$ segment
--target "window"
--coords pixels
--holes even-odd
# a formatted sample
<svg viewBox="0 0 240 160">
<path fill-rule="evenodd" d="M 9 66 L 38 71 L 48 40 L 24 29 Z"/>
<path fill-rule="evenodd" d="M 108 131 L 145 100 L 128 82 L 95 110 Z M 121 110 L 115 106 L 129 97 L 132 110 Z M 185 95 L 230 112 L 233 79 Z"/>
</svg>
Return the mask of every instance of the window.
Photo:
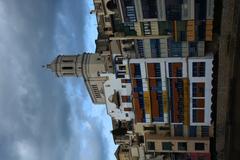
<svg viewBox="0 0 240 160">
<path fill-rule="evenodd" d="M 192 65 L 192 76 L 195 77 L 205 77 L 205 62 L 193 62 Z"/>
<path fill-rule="evenodd" d="M 192 108 L 204 108 L 205 104 L 205 100 L 203 99 L 192 99 Z"/>
<path fill-rule="evenodd" d="M 206 19 L 206 15 L 207 11 L 206 13 L 207 7 L 207 3 L 206 5 L 207 1 L 205 0 L 196 0 L 195 3 L 195 19 L 198 20 L 202 20 Z"/>
<path fill-rule="evenodd" d="M 126 85 L 122 85 L 122 88 L 126 88 Z"/>
<path fill-rule="evenodd" d="M 200 77 L 204 77 L 205 75 L 205 62 L 200 62 L 199 67 L 199 75 Z"/>
<path fill-rule="evenodd" d="M 187 151 L 187 143 L 185 142 L 178 142 L 178 150 L 181 151 Z"/>
<path fill-rule="evenodd" d="M 141 135 L 138 136 L 138 142 L 141 143 L 139 144 L 144 143 L 144 137 Z"/>
<path fill-rule="evenodd" d="M 139 58 L 144 58 L 144 49 L 143 45 L 144 47 L 143 40 L 138 40 L 136 41 L 137 43 L 137 48 L 139 56 Z"/>
<path fill-rule="evenodd" d="M 144 108 L 144 98 L 143 93 L 139 92 L 138 96 L 139 104 L 142 109 Z"/>
<path fill-rule="evenodd" d="M 129 152 L 129 149 L 122 149 L 122 152 Z"/>
<path fill-rule="evenodd" d="M 174 125 L 174 136 L 183 136 L 183 125 Z"/>
<path fill-rule="evenodd" d="M 128 112 L 132 111 L 132 108 L 126 107 L 128 108 L 124 108 L 124 111 L 128 111 Z"/>
<path fill-rule="evenodd" d="M 189 55 L 190 57 L 194 57 L 198 56 L 197 51 L 197 43 L 195 42 L 189 42 Z M 195 62 L 194 61 L 194 63 L 195 63 Z"/>
<path fill-rule="evenodd" d="M 181 7 L 181 2 L 177 0 L 167 0 L 165 1 L 166 11 L 166 17 L 168 21 L 179 20 L 181 19 L 181 11 L 182 5 Z"/>
<path fill-rule="evenodd" d="M 96 85 L 91 85 L 94 95 L 96 98 L 101 98 L 100 91 L 99 93 L 98 86 Z"/>
<path fill-rule="evenodd" d="M 197 127 L 195 126 L 190 126 L 189 131 L 189 137 L 196 137 L 197 135 Z"/>
<path fill-rule="evenodd" d="M 205 116 L 204 115 L 204 109 L 193 109 L 193 111 L 192 118 L 194 123 L 203 123 L 204 121 Z"/>
<path fill-rule="evenodd" d="M 143 22 L 142 25 L 142 29 L 144 33 L 144 35 L 151 35 L 151 26 L 150 22 Z"/>
<path fill-rule="evenodd" d="M 209 137 L 209 126 L 202 126 L 201 129 L 201 133 L 202 137 Z"/>
<path fill-rule="evenodd" d="M 119 70 L 126 70 L 126 66 L 119 66 Z"/>
<path fill-rule="evenodd" d="M 137 20 L 135 12 L 135 7 L 133 6 L 126 6 L 126 16 L 127 16 L 129 21 L 131 22 L 135 22 Z"/>
<path fill-rule="evenodd" d="M 172 150 L 172 145 L 174 145 L 170 142 L 162 142 L 162 150 Z"/>
<path fill-rule="evenodd" d="M 130 64 L 131 70 L 131 76 L 135 78 L 141 78 L 141 71 L 140 64 L 138 63 L 132 63 L 134 64 Z"/>
<path fill-rule="evenodd" d="M 205 144 L 203 143 L 195 143 L 195 150 L 197 151 L 201 151 L 205 150 Z"/>
<path fill-rule="evenodd" d="M 147 65 L 148 73 L 148 77 L 161 77 L 161 68 L 160 63 L 148 63 Z"/>
<path fill-rule="evenodd" d="M 169 55 L 171 57 L 181 57 L 182 55 L 182 42 L 176 42 L 173 40 L 170 41 L 169 39 L 169 43 L 170 47 L 169 46 L 170 50 Z"/>
<path fill-rule="evenodd" d="M 72 67 L 62 67 L 63 70 L 72 70 L 74 68 Z"/>
<path fill-rule="evenodd" d="M 121 96 L 123 104 L 124 102 L 127 103 L 131 102 L 131 97 L 129 96 Z"/>
<path fill-rule="evenodd" d="M 155 71 L 156 77 L 161 77 L 161 68 L 159 63 L 156 63 L 155 66 Z"/>
<path fill-rule="evenodd" d="M 136 84 L 137 87 L 141 88 L 141 92 L 143 87 L 142 79 L 137 79 L 135 80 Z"/>
<path fill-rule="evenodd" d="M 203 82 L 202 84 L 197 87 L 199 87 L 198 90 L 199 93 L 198 93 L 200 97 L 204 97 L 205 93 L 205 87 Z"/>
<path fill-rule="evenodd" d="M 159 34 L 162 35 L 168 35 L 172 33 L 173 31 L 173 22 L 171 21 L 162 21 L 157 23 L 159 23 L 159 29 L 158 27 L 159 31 Z"/>
<path fill-rule="evenodd" d="M 71 73 L 63 73 L 64 76 L 73 76 L 73 74 Z"/>
<path fill-rule="evenodd" d="M 121 79 L 121 83 L 131 83 L 131 79 Z"/>
<path fill-rule="evenodd" d="M 161 92 L 162 90 L 162 80 L 160 79 L 156 79 L 156 81 L 157 91 Z"/>
<path fill-rule="evenodd" d="M 192 83 L 192 96 L 195 97 L 204 97 L 205 95 L 205 83 L 199 82 L 201 83 Z"/>
<path fill-rule="evenodd" d="M 125 22 L 131 22 L 136 21 L 136 17 L 135 8 L 134 0 L 122 0 L 120 1 L 122 8 L 121 8 L 123 11 L 123 15 Z"/>
<path fill-rule="evenodd" d="M 150 0 L 152 1 L 146 0 L 141 0 L 142 8 L 143 18 L 148 18 L 146 19 L 151 18 L 158 18 L 158 16 L 157 5 L 156 0 Z"/>
<path fill-rule="evenodd" d="M 127 118 L 129 116 L 127 112 L 125 115 Z"/>
<path fill-rule="evenodd" d="M 62 62 L 70 63 L 74 61 L 72 60 L 68 60 L 64 59 L 66 60 L 62 60 Z"/>
<path fill-rule="evenodd" d="M 176 77 L 182 77 L 182 69 L 180 68 L 179 67 L 176 71 Z"/>
<path fill-rule="evenodd" d="M 116 56 L 115 59 L 115 64 L 122 64 L 123 62 L 123 58 L 119 56 Z"/>
<path fill-rule="evenodd" d="M 151 52 L 151 56 L 152 58 L 156 58 L 160 57 L 160 40 L 158 39 L 151 39 L 150 42 Z"/>
<path fill-rule="evenodd" d="M 116 74 L 117 78 L 125 78 L 125 75 L 120 73 L 121 74 L 118 73 Z"/>
<path fill-rule="evenodd" d="M 147 146 L 148 150 L 155 150 L 155 142 L 147 142 Z"/>
<path fill-rule="evenodd" d="M 200 41 L 204 41 L 205 40 L 206 30 L 206 22 L 204 21 L 198 21 L 196 28 L 197 28 L 197 34 L 198 32 L 197 36 L 197 40 Z"/>
<path fill-rule="evenodd" d="M 169 72 L 169 77 L 182 77 L 183 73 L 182 72 L 182 63 L 170 63 L 168 64 Z"/>
<path fill-rule="evenodd" d="M 183 94 L 183 80 L 181 79 L 177 79 L 177 83 L 176 81 L 175 86 L 176 87 L 179 94 Z"/>
<path fill-rule="evenodd" d="M 159 117 L 156 119 L 154 120 L 160 122 L 164 122 L 164 116 L 163 101 L 163 96 L 161 91 L 160 93 L 158 89 L 157 94 L 158 105 L 159 111 Z"/>
</svg>

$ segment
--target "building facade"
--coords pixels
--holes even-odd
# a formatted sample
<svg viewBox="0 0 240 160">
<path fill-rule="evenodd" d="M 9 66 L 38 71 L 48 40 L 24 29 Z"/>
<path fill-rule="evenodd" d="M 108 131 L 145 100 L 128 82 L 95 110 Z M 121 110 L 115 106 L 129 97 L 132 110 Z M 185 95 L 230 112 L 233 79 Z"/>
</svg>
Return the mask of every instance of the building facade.
<svg viewBox="0 0 240 160">
<path fill-rule="evenodd" d="M 106 104 L 107 112 L 112 117 L 113 129 L 112 133 L 115 143 L 119 145 L 116 155 L 117 159 L 141 160 L 146 159 L 169 159 L 173 158 L 184 159 L 210 159 L 211 138 L 214 136 L 213 131 L 214 123 L 211 116 L 212 92 L 213 56 L 210 45 L 213 39 L 214 1 L 209 0 L 93 0 L 95 8 L 91 12 L 97 16 L 98 38 L 96 42 L 96 54 L 87 53 L 76 55 L 59 55 L 52 63 L 46 66 L 59 77 L 72 76 L 83 77 L 93 103 L 100 104 Z"/>
</svg>

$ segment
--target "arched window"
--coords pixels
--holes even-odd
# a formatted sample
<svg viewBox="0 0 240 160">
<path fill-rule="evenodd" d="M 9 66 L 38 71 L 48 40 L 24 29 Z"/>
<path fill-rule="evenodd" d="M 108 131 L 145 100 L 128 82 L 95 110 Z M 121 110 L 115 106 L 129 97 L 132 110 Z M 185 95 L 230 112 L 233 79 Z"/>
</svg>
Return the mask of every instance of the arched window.
<svg viewBox="0 0 240 160">
<path fill-rule="evenodd" d="M 107 3 L 107 7 L 110 11 L 114 11 L 115 8 L 116 10 L 117 6 L 112 0 L 108 2 Z"/>
</svg>

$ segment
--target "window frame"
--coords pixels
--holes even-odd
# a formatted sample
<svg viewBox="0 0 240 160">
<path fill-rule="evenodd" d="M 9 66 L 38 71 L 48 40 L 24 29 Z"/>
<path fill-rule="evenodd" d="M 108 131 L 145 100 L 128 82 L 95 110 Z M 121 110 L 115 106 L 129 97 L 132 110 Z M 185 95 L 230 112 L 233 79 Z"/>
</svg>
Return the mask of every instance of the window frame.
<svg viewBox="0 0 240 160">
<path fill-rule="evenodd" d="M 172 146 L 174 145 L 170 142 L 162 142 L 162 150 L 165 151 L 172 151 Z M 168 149 L 168 147 L 169 147 L 169 148 Z"/>
<path fill-rule="evenodd" d="M 205 143 L 199 142 L 197 142 L 194 144 L 195 148 L 194 146 L 195 150 L 196 151 L 204 151 L 205 149 Z"/>
<path fill-rule="evenodd" d="M 178 150 L 181 151 L 187 151 L 188 149 L 188 147 L 187 142 L 178 142 L 177 146 L 178 144 Z M 180 144 L 185 144 L 182 146 L 180 146 Z"/>
</svg>

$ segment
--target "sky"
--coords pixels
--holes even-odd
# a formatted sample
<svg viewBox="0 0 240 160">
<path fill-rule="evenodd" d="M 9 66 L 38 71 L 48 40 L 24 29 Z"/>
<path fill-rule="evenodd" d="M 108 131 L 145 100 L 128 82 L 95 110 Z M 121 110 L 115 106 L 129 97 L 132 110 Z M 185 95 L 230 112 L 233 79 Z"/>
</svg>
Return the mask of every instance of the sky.
<svg viewBox="0 0 240 160">
<path fill-rule="evenodd" d="M 1 57 L 0 70 L 0 159 L 7 160 L 110 160 L 114 159 L 115 146 L 110 132 L 112 128 L 110 117 L 106 114 L 106 110 L 105 106 L 93 105 L 84 84 L 82 78 L 58 78 L 52 73 L 41 67 L 43 65 L 50 62 L 59 54 L 77 54 L 85 51 L 90 52 L 95 52 L 95 41 L 97 34 L 96 27 L 96 20 L 95 16 L 89 14 L 90 10 L 94 8 L 91 0 L 0 0 L 0 57 Z"/>
</svg>

